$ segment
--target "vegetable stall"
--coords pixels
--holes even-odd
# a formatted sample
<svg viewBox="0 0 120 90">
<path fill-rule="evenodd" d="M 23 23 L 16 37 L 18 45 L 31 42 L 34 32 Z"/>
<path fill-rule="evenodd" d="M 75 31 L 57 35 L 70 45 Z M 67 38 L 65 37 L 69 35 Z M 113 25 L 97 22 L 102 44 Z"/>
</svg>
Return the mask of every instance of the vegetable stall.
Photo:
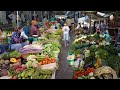
<svg viewBox="0 0 120 90">
<path fill-rule="evenodd" d="M 0 79 L 55 79 L 55 73 L 57 68 L 58 70 L 58 60 L 59 60 L 58 56 L 60 52 L 61 45 L 60 42 L 61 38 L 62 30 L 52 30 L 48 29 L 50 30 L 40 30 L 41 34 L 42 33 L 41 37 L 38 37 L 38 39 L 35 43 L 28 45 L 25 46 L 18 51 L 13 51 L 7 52 L 1 55 L 0 56 L 0 69 L 1 67 L 0 74 Z"/>
<path fill-rule="evenodd" d="M 108 43 L 102 34 L 96 34 L 98 33 L 88 35 L 81 31 L 84 31 L 82 30 L 76 30 L 75 32 L 76 36 L 75 40 L 72 44 L 70 51 L 69 49 L 68 58 L 68 63 L 73 66 L 73 78 L 76 79 L 118 79 L 119 75 L 120 65 L 120 56 L 118 55 L 119 51 L 112 43 L 113 42 Z M 69 63 L 72 59 L 73 63 Z"/>
</svg>

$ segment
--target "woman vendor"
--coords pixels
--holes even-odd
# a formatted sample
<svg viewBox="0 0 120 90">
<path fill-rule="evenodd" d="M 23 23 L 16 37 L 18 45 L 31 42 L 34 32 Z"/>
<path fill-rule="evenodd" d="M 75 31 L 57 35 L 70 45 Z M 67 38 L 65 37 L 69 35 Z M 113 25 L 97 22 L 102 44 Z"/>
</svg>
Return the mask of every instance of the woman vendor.
<svg viewBox="0 0 120 90">
<path fill-rule="evenodd" d="M 8 45 L 6 43 L 5 45 L 3 41 L 5 40 L 5 37 L 4 37 L 2 28 L 0 28 L 0 54 L 4 54 L 2 53 L 6 52 L 7 48 L 8 50 Z"/>
<path fill-rule="evenodd" d="M 36 35 L 40 36 L 39 27 L 36 25 L 32 26 L 31 27 L 30 34 L 31 36 Z"/>
<path fill-rule="evenodd" d="M 30 45 L 33 41 L 33 35 L 37 35 L 40 36 L 39 27 L 37 24 L 38 23 L 32 22 L 31 25 L 32 23 L 30 30 L 30 36 L 32 36 L 28 38 L 28 39 L 30 43 Z"/>
<path fill-rule="evenodd" d="M 23 29 L 24 28 L 20 26 L 19 28 L 15 30 L 12 34 L 11 41 L 11 45 L 9 46 L 10 50 L 15 50 L 19 51 L 19 49 L 25 46 L 26 44 L 27 46 L 27 42 L 26 42 L 28 38 L 28 36 L 24 33 Z"/>
</svg>

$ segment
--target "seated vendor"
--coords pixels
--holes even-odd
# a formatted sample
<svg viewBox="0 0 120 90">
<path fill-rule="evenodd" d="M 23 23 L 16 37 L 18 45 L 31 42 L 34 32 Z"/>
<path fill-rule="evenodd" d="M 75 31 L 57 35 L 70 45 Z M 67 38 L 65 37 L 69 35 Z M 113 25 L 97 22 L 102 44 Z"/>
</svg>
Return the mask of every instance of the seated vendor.
<svg viewBox="0 0 120 90">
<path fill-rule="evenodd" d="M 12 34 L 11 41 L 11 45 L 9 46 L 10 50 L 18 50 L 19 52 L 19 49 L 25 46 L 26 44 L 27 46 L 27 42 L 26 42 L 28 38 L 28 36 L 24 33 L 23 28 L 24 27 L 19 27 L 19 28 L 15 30 Z"/>
<path fill-rule="evenodd" d="M 28 37 L 30 36 L 30 26 L 26 25 L 28 26 L 24 26 L 23 29 L 23 30 Z"/>
<path fill-rule="evenodd" d="M 31 27 L 30 34 L 31 36 L 36 35 L 40 36 L 39 27 L 36 25 L 32 26 Z"/>
<path fill-rule="evenodd" d="M 4 37 L 2 28 L 0 28 L 0 54 L 4 54 L 2 53 L 6 52 L 7 48 L 8 50 L 8 45 L 3 42 L 3 40 L 4 42 L 6 38 Z"/>
</svg>

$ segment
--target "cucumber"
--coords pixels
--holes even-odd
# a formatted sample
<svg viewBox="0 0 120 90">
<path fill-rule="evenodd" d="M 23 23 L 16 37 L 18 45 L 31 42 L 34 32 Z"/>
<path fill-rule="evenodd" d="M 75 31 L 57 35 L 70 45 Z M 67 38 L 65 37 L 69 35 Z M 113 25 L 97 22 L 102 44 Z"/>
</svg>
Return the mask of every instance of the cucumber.
<svg viewBox="0 0 120 90">
<path fill-rule="evenodd" d="M 43 79 L 42 78 L 43 75 L 40 75 L 39 78 L 39 79 Z"/>
<path fill-rule="evenodd" d="M 24 70 L 21 75 L 21 77 L 24 77 L 26 73 Z"/>
<path fill-rule="evenodd" d="M 32 74 L 33 72 L 34 74 L 34 69 L 32 69 L 29 73 L 28 71 L 28 75 L 31 76 Z"/>
<path fill-rule="evenodd" d="M 44 79 L 44 75 L 45 77 L 44 73 L 41 78 L 42 79 Z"/>
<path fill-rule="evenodd" d="M 46 79 L 47 77 L 47 75 L 44 75 L 43 79 Z"/>
<path fill-rule="evenodd" d="M 51 79 L 52 76 L 51 75 L 47 75 L 47 79 Z"/>
</svg>

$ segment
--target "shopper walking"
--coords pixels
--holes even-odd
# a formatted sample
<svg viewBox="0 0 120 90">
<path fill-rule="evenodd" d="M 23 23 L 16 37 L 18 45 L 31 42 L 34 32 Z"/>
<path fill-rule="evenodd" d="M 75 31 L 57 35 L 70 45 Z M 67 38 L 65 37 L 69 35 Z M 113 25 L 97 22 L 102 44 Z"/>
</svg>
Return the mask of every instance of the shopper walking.
<svg viewBox="0 0 120 90">
<path fill-rule="evenodd" d="M 22 12 L 21 15 L 21 20 L 22 26 L 25 22 L 25 19 L 24 12 Z"/>
<path fill-rule="evenodd" d="M 63 33 L 63 38 L 65 47 L 69 45 L 68 44 L 70 39 L 69 33 L 70 29 L 65 22 L 63 29 L 62 27 Z"/>
</svg>

